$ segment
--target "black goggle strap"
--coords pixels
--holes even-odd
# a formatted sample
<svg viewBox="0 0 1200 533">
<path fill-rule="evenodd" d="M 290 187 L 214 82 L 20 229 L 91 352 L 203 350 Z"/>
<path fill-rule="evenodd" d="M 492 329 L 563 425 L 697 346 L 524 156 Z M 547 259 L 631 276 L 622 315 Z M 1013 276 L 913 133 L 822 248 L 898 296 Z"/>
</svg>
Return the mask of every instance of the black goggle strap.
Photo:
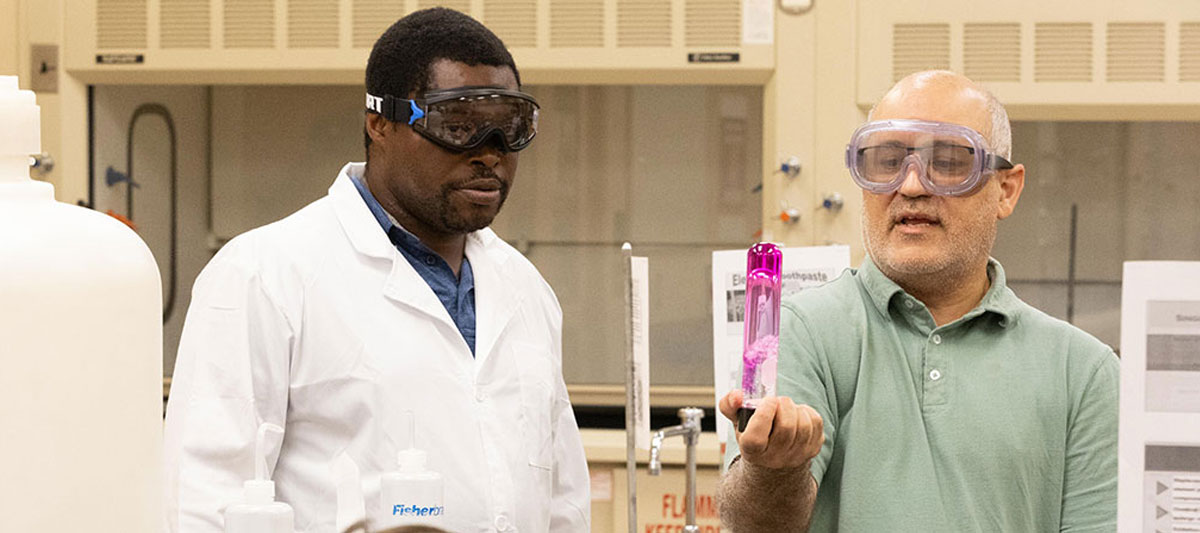
<svg viewBox="0 0 1200 533">
<path fill-rule="evenodd" d="M 366 108 L 368 112 L 376 113 L 393 122 L 403 122 L 411 126 L 415 122 L 425 117 L 426 113 L 424 109 L 418 105 L 416 100 L 402 99 L 387 95 L 380 97 L 366 93 Z"/>
<path fill-rule="evenodd" d="M 1014 168 L 1015 165 L 1005 158 L 996 154 L 988 153 L 985 168 L 996 170 L 1006 170 Z"/>
</svg>

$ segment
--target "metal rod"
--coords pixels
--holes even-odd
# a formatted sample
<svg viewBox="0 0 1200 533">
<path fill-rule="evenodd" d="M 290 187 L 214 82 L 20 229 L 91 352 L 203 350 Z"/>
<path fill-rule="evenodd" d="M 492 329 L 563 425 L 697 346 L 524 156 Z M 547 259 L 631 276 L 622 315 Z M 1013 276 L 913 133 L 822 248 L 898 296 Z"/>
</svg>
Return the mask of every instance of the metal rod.
<svg viewBox="0 0 1200 533">
<path fill-rule="evenodd" d="M 687 483 L 686 494 L 686 526 L 696 526 L 697 465 L 696 460 L 696 446 L 698 439 L 698 433 L 699 427 L 696 427 L 694 431 L 688 433 L 685 438 L 686 448 L 686 479 Z"/>
<path fill-rule="evenodd" d="M 627 514 L 628 518 L 628 533 L 637 533 L 637 503 L 636 482 L 637 468 L 636 457 L 635 386 L 636 380 L 633 347 L 634 342 L 633 319 L 632 246 L 626 241 L 621 247 L 625 287 L 625 362 L 626 400 L 625 411 L 627 484 L 628 500 Z"/>
<path fill-rule="evenodd" d="M 693 407 L 686 407 L 678 410 L 678 415 L 682 424 L 662 429 L 655 433 L 651 443 L 649 475 L 659 475 L 661 471 L 661 447 L 664 439 L 675 436 L 682 436 L 686 449 L 686 490 L 685 494 L 686 510 L 686 521 L 681 533 L 699 533 L 699 528 L 696 524 L 696 497 L 697 493 L 696 470 L 696 448 L 699 442 L 701 431 L 701 423 L 704 413 L 702 409 Z"/>
<path fill-rule="evenodd" d="M 1066 322 L 1073 324 L 1075 300 L 1076 270 L 1076 252 L 1077 230 L 1077 204 L 1072 203 L 1070 210 L 1069 249 L 1068 268 L 1067 299 Z"/>
</svg>

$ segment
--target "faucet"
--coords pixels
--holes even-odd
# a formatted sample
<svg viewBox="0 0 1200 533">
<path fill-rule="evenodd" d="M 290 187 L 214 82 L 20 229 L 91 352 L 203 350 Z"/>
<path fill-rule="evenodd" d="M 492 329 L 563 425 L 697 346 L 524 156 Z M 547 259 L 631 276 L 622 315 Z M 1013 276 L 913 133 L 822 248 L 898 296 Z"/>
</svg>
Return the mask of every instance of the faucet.
<svg viewBox="0 0 1200 533">
<path fill-rule="evenodd" d="M 699 533 L 699 528 L 696 524 L 696 447 L 698 443 L 701 430 L 700 420 L 704 416 L 702 408 L 686 407 L 678 410 L 678 415 L 682 423 L 678 425 L 661 429 L 653 435 L 650 449 L 649 474 L 656 476 L 661 474 L 662 467 L 660 456 L 663 439 L 675 436 L 682 436 L 686 445 L 686 478 L 687 482 L 686 499 L 686 524 L 682 533 Z"/>
</svg>

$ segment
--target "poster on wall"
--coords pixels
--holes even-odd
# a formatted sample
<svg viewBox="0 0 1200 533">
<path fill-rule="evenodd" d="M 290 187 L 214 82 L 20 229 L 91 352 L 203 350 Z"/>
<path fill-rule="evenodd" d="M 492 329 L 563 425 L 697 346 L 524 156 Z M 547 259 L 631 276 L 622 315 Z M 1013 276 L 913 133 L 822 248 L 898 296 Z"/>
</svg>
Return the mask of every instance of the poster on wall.
<svg viewBox="0 0 1200 533">
<path fill-rule="evenodd" d="M 1123 531 L 1200 531 L 1200 262 L 1126 262 L 1124 266 L 1122 301 L 1118 530 Z"/>
<path fill-rule="evenodd" d="M 743 13 L 742 40 L 742 45 L 771 45 L 774 41 L 774 22 L 775 6 L 773 0 L 744 0 L 742 4 Z"/>
<path fill-rule="evenodd" d="M 721 396 L 738 387 L 742 358 L 745 299 L 745 278 L 747 262 L 747 250 L 713 251 L 712 272 L 714 367 L 715 402 L 719 403 Z M 850 264 L 850 248 L 845 245 L 812 247 L 783 247 L 783 270 L 782 291 L 784 299 L 807 288 L 819 286 L 838 277 Z M 716 424 L 722 455 L 733 424 L 718 413 Z"/>
<path fill-rule="evenodd" d="M 649 323 L 649 272 L 648 257 L 630 257 L 631 265 L 631 305 L 633 356 L 631 375 L 634 402 L 633 413 L 635 433 L 635 447 L 649 451 L 651 435 L 650 429 L 649 372 Z"/>
</svg>

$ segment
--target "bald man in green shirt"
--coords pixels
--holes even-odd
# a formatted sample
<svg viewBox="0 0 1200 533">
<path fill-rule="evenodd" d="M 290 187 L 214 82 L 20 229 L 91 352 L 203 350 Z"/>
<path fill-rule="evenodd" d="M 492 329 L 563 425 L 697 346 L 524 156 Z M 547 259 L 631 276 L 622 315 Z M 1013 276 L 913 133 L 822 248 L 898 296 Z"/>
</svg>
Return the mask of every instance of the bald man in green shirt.
<svg viewBox="0 0 1200 533">
<path fill-rule="evenodd" d="M 722 521 L 735 533 L 826 531 L 859 532 L 1111 532 L 1116 530 L 1118 361 L 1111 349 L 1084 332 L 1024 304 L 1006 285 L 1003 267 L 990 256 L 999 221 L 1012 214 L 1024 185 L 1024 167 L 1010 163 L 1011 135 L 1006 111 L 989 92 L 962 76 L 944 70 L 917 73 L 898 82 L 873 109 L 870 121 L 855 132 L 846 152 L 850 174 L 863 191 L 863 236 L 869 256 L 861 267 L 820 288 L 805 291 L 783 303 L 776 397 L 763 401 L 731 449 L 732 462 L 717 491 Z M 733 421 L 744 399 L 738 390 L 722 398 L 721 412 Z"/>
</svg>

